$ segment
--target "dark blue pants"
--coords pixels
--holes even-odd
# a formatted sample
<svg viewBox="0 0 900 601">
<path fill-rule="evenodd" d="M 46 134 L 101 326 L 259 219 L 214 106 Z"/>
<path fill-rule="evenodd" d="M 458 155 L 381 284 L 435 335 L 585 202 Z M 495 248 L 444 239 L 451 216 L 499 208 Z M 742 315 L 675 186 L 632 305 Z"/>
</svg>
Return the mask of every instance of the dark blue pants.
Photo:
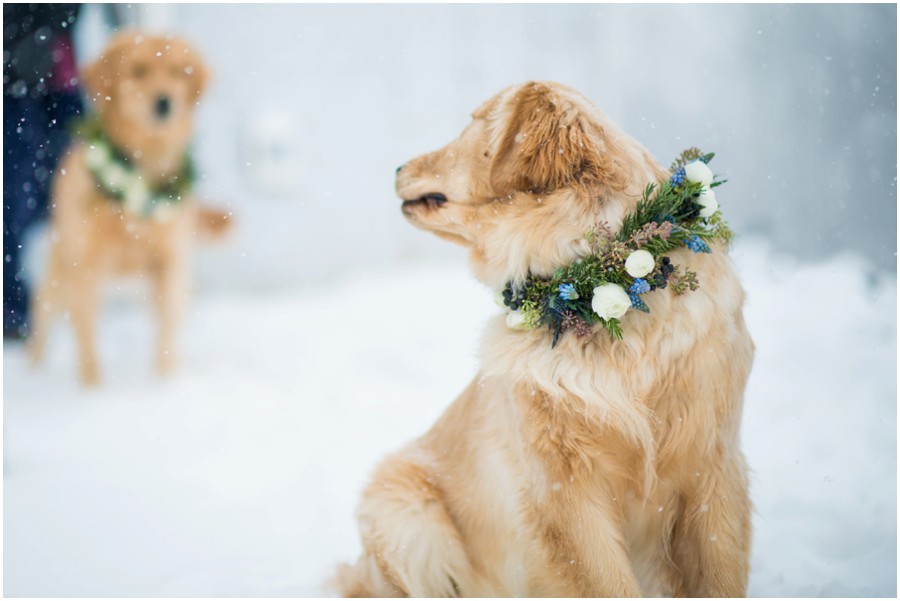
<svg viewBox="0 0 900 601">
<path fill-rule="evenodd" d="M 20 337 L 26 335 L 28 322 L 28 287 L 23 277 L 21 260 L 23 239 L 28 227 L 47 216 L 49 209 L 48 201 L 51 179 L 56 166 L 69 141 L 67 128 L 73 118 L 81 114 L 82 102 L 79 93 L 58 93 L 38 98 L 15 98 L 4 94 L 3 108 L 4 132 L 3 182 L 4 263 L 3 274 L 3 319 L 4 337 Z"/>
</svg>

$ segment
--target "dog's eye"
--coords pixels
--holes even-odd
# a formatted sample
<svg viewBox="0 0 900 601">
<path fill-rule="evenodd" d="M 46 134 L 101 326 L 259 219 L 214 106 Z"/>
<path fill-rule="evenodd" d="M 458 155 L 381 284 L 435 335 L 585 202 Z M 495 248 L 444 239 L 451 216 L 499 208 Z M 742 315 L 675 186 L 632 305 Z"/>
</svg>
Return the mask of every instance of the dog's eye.
<svg viewBox="0 0 900 601">
<path fill-rule="evenodd" d="M 133 67 L 132 72 L 132 76 L 137 79 L 141 79 L 147 75 L 148 70 L 146 66 L 142 64 L 138 64 Z"/>
</svg>

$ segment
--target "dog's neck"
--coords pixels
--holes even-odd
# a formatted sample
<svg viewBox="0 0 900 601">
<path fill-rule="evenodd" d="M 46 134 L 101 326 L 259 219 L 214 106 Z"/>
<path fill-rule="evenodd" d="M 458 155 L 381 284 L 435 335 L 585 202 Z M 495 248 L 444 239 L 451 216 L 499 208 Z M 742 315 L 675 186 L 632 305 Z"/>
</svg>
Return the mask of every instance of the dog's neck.
<svg viewBox="0 0 900 601">
<path fill-rule="evenodd" d="M 180 127 L 174 136 L 170 133 L 155 135 L 117 124 L 103 123 L 104 130 L 110 140 L 141 172 L 149 184 L 166 181 L 175 176 L 179 175 L 183 167 L 191 135 L 189 127 Z"/>
</svg>

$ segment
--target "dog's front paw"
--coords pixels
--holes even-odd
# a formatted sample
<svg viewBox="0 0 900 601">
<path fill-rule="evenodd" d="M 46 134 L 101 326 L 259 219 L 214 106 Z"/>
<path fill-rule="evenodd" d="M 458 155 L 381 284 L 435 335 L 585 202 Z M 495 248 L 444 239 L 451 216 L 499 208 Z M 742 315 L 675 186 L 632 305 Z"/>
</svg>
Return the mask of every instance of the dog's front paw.
<svg viewBox="0 0 900 601">
<path fill-rule="evenodd" d="M 156 362 L 156 369 L 159 375 L 165 377 L 171 376 L 176 371 L 177 361 L 173 351 L 164 350 L 158 351 Z"/>
<path fill-rule="evenodd" d="M 100 381 L 99 371 L 95 363 L 91 362 L 81 363 L 80 370 L 80 381 L 83 387 L 93 388 L 99 385 Z"/>
</svg>

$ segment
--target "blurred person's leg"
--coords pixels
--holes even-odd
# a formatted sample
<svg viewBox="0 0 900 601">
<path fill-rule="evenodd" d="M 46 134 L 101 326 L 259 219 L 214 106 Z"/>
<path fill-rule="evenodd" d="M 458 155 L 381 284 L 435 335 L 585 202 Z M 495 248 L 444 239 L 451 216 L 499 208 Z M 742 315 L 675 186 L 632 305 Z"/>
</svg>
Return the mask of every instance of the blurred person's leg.
<svg viewBox="0 0 900 601">
<path fill-rule="evenodd" d="M 81 113 L 82 103 L 78 93 L 59 92 L 35 99 L 27 96 L 20 98 L 4 97 L 4 252 L 4 338 L 22 338 L 28 333 L 29 283 L 24 279 L 22 259 L 25 234 L 30 226 L 47 216 L 49 209 L 49 193 L 53 172 L 69 141 L 67 129 L 71 121 Z"/>
<path fill-rule="evenodd" d="M 46 126 L 46 138 L 42 142 L 44 146 L 37 162 L 35 176 L 41 189 L 37 218 L 42 220 L 49 212 L 49 198 L 52 176 L 61 158 L 67 150 L 71 140 L 70 129 L 72 122 L 82 116 L 83 105 L 80 93 L 77 90 L 73 92 L 55 92 L 48 95 L 44 100 L 45 113 L 47 117 Z"/>
<path fill-rule="evenodd" d="M 27 320 L 28 295 L 22 272 L 21 254 L 23 237 L 27 226 L 37 208 L 37 186 L 34 180 L 36 147 L 32 144 L 39 136 L 34 120 L 42 118 L 40 101 L 28 97 L 14 98 L 4 95 L 4 159 L 3 180 L 4 268 L 3 272 L 4 288 L 4 338 L 21 338 L 27 333 Z"/>
</svg>

